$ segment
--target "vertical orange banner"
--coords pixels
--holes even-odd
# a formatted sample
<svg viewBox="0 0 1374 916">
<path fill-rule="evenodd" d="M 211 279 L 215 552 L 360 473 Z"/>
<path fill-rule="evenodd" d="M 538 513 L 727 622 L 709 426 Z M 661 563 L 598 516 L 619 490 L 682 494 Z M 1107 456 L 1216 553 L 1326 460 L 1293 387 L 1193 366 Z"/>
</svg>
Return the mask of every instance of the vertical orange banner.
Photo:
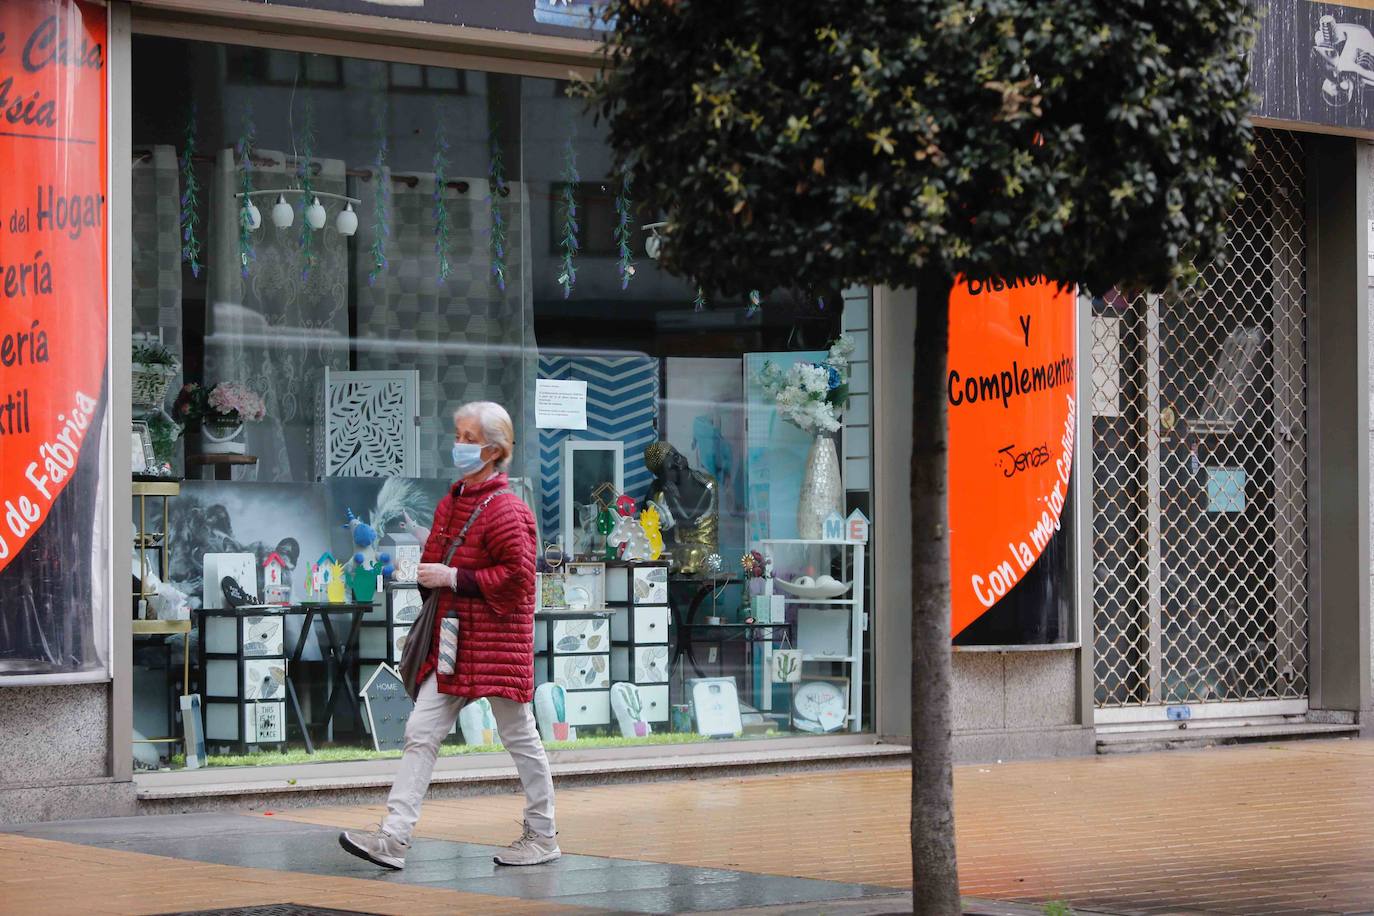
<svg viewBox="0 0 1374 916">
<path fill-rule="evenodd" d="M 6 0 L 0 9 L 0 179 L 0 571 L 10 564 L 45 521 L 48 510 L 70 481 L 103 393 L 107 336 L 107 176 L 106 11 L 101 7 L 62 0 Z"/>
<path fill-rule="evenodd" d="M 949 498 L 953 637 L 996 605 L 1033 567 L 1059 529 L 1073 466 L 1077 410 L 1075 293 L 1040 279 L 982 282 L 959 279 L 950 296 L 950 342 L 946 396 L 949 434 Z"/>
</svg>

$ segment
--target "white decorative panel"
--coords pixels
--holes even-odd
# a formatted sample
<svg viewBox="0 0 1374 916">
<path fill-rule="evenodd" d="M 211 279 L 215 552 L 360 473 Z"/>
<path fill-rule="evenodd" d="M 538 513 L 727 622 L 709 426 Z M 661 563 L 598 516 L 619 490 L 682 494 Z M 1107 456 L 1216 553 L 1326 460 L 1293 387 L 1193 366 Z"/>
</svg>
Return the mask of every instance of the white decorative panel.
<svg viewBox="0 0 1374 916">
<path fill-rule="evenodd" d="M 391 371 L 335 371 L 326 369 L 324 383 L 324 434 L 323 475 L 329 477 L 417 477 L 419 472 L 418 449 L 418 372 L 413 370 Z"/>
</svg>

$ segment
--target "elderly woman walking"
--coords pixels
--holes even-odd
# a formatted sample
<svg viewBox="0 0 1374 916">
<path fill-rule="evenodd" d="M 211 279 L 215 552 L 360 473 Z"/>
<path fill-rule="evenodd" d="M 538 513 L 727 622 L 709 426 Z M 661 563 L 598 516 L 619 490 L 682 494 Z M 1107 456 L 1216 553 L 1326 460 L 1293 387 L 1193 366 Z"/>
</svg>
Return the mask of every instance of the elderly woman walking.
<svg viewBox="0 0 1374 916">
<path fill-rule="evenodd" d="M 340 843 L 349 853 L 387 868 L 402 869 L 441 743 L 468 700 L 489 699 L 501 740 L 513 758 L 527 799 L 522 835 L 494 858 L 501 865 L 535 865 L 558 859 L 551 774 L 530 705 L 533 695 L 533 616 L 535 603 L 536 529 L 531 511 L 510 489 L 506 473 L 514 447 L 513 425 L 505 408 L 487 401 L 463 405 L 455 414 L 455 443 L 451 454 L 460 478 L 436 509 L 432 530 L 414 529 L 426 541 L 417 575 L 422 592 L 439 591 L 432 645 L 417 677 L 418 695 L 406 728 L 404 754 L 388 800 L 386 817 L 376 831 L 341 833 Z M 456 654 L 444 634 L 443 619 L 458 619 Z M 450 543 L 476 517 L 448 564 L 444 562 Z"/>
</svg>

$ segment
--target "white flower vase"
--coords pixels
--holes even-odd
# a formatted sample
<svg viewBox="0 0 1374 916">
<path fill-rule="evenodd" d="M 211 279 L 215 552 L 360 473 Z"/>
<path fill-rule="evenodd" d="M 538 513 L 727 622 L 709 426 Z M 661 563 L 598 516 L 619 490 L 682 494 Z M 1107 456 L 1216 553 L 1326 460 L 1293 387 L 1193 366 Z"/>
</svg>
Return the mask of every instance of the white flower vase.
<svg viewBox="0 0 1374 916">
<path fill-rule="evenodd" d="M 819 540 L 823 538 L 825 520 L 833 513 L 842 514 L 842 501 L 843 495 L 840 469 L 834 438 L 817 434 L 810 449 L 802 484 L 798 510 L 798 536 L 805 540 Z"/>
<path fill-rule="evenodd" d="M 246 445 L 240 438 L 243 426 L 242 422 L 228 423 L 206 419 L 202 424 L 201 433 L 203 451 L 207 454 L 246 454 Z"/>
</svg>

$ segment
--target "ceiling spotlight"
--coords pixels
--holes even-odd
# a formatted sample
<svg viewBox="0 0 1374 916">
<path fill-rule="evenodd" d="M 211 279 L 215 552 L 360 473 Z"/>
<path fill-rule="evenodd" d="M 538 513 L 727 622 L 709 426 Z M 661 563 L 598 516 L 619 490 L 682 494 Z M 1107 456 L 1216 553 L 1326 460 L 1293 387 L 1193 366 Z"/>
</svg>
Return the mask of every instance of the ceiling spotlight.
<svg viewBox="0 0 1374 916">
<path fill-rule="evenodd" d="M 336 229 L 341 236 L 353 236 L 356 232 L 358 228 L 358 220 L 357 215 L 353 208 L 352 201 L 346 203 L 345 209 L 339 213 L 336 219 Z"/>
<path fill-rule="evenodd" d="M 305 217 L 310 228 L 314 230 L 321 230 L 325 224 L 327 216 L 324 208 L 318 197 L 315 197 L 310 205 L 305 212 Z"/>
<path fill-rule="evenodd" d="M 294 209 L 285 199 L 284 194 L 280 194 L 272 210 L 272 221 L 278 229 L 290 228 L 294 221 Z"/>
</svg>

